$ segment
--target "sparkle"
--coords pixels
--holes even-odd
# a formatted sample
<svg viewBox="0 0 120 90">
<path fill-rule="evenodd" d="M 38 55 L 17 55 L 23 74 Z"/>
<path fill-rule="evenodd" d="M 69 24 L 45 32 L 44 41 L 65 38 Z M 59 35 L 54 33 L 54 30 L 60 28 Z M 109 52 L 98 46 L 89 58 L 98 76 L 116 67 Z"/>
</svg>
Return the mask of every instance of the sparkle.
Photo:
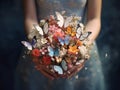
<svg viewBox="0 0 120 90">
<path fill-rule="evenodd" d="M 24 58 L 22 59 L 25 59 L 25 55 L 21 56 Z"/>
<path fill-rule="evenodd" d="M 85 71 L 86 70 L 89 68 L 85 67 Z"/>
<path fill-rule="evenodd" d="M 107 52 L 105 55 L 105 58 L 109 57 L 108 56 Z"/>
<path fill-rule="evenodd" d="M 75 79 L 78 79 L 80 77 L 77 75 L 76 74 Z"/>
</svg>

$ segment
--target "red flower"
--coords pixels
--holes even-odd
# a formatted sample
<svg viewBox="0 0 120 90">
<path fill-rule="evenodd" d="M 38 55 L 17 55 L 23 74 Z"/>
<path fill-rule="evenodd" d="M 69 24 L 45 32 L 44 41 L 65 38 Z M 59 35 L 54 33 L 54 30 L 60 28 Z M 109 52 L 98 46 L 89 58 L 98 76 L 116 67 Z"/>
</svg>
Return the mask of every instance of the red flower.
<svg viewBox="0 0 120 90">
<path fill-rule="evenodd" d="M 40 52 L 39 49 L 33 49 L 32 51 L 32 55 L 36 57 L 39 57 L 40 56 Z"/>
<path fill-rule="evenodd" d="M 53 38 L 52 38 L 54 42 L 58 42 L 58 37 L 57 36 L 53 36 Z"/>
<path fill-rule="evenodd" d="M 51 63 L 51 57 L 46 55 L 47 56 L 43 56 L 42 60 L 45 65 L 50 65 Z"/>
</svg>

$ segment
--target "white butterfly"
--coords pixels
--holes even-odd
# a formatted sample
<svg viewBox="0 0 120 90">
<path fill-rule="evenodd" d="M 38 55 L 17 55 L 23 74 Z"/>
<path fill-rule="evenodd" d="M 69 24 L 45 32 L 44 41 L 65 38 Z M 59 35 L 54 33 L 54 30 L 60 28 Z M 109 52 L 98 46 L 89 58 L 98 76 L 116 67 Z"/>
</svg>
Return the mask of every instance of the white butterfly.
<svg viewBox="0 0 120 90">
<path fill-rule="evenodd" d="M 43 32 L 42 28 L 38 25 L 37 24 L 33 24 L 34 28 L 38 31 L 40 35 L 44 35 Z"/>
<path fill-rule="evenodd" d="M 64 19 L 62 15 L 58 12 L 56 12 L 56 14 L 58 22 L 57 21 L 58 26 L 62 27 L 64 23 Z"/>
<path fill-rule="evenodd" d="M 64 71 L 65 70 L 66 71 L 68 69 L 67 64 L 65 60 L 62 60 L 61 65 Z"/>
<path fill-rule="evenodd" d="M 61 11 L 61 13 L 63 16 L 66 12 L 67 11 Z"/>
<path fill-rule="evenodd" d="M 83 30 L 84 29 L 84 25 L 81 23 L 79 23 L 78 26 Z"/>
<path fill-rule="evenodd" d="M 66 29 L 67 25 L 68 27 L 73 18 L 71 15 L 70 17 L 68 17 L 65 19 L 64 26 Z"/>
<path fill-rule="evenodd" d="M 76 37 L 78 38 L 82 41 L 86 39 L 86 38 L 92 33 L 88 31 L 88 32 L 83 33 L 81 28 L 79 26 L 77 30 Z"/>
<path fill-rule="evenodd" d="M 29 42 L 25 41 L 21 41 L 22 44 L 26 47 L 27 47 L 28 50 L 32 50 L 32 46 Z"/>
<path fill-rule="evenodd" d="M 76 37 L 79 38 L 80 37 L 82 33 L 82 29 L 79 27 L 77 28 Z"/>
<path fill-rule="evenodd" d="M 61 67 L 57 65 L 54 65 L 53 68 L 57 73 L 58 71 L 58 74 L 63 74 L 63 71 Z"/>
<path fill-rule="evenodd" d="M 48 32 L 48 23 L 45 23 L 43 29 L 45 34 L 49 33 Z"/>
</svg>

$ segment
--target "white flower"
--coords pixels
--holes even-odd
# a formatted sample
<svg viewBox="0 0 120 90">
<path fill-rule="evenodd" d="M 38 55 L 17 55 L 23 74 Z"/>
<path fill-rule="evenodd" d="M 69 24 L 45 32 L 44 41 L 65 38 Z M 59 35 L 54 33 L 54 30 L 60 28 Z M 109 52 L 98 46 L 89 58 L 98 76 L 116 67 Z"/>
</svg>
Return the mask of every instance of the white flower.
<svg viewBox="0 0 120 90">
<path fill-rule="evenodd" d="M 46 38 L 41 38 L 41 42 L 42 44 L 46 44 L 47 42 Z"/>
<path fill-rule="evenodd" d="M 78 47 L 80 51 L 82 57 L 85 58 L 85 56 L 87 53 L 87 48 L 84 46 L 80 46 Z"/>
</svg>

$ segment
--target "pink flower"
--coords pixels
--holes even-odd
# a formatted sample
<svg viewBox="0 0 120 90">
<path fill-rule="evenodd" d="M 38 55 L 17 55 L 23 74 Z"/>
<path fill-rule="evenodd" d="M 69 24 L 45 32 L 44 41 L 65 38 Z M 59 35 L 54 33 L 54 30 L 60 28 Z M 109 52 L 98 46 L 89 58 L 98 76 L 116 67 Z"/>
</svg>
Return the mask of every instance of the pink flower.
<svg viewBox="0 0 120 90">
<path fill-rule="evenodd" d="M 49 27 L 49 31 L 54 32 L 52 33 L 57 32 L 62 32 L 62 29 L 58 27 L 55 25 L 50 25 Z"/>
<path fill-rule="evenodd" d="M 57 28 L 56 32 L 61 32 L 63 31 L 59 28 Z"/>
<path fill-rule="evenodd" d="M 56 32 L 52 35 L 55 37 L 65 38 L 63 37 L 65 36 L 64 32 L 60 31 L 62 32 Z"/>
<path fill-rule="evenodd" d="M 59 30 L 57 29 L 59 28 L 54 25 L 50 25 L 49 27 L 49 31 L 54 32 L 57 30 Z"/>
</svg>

